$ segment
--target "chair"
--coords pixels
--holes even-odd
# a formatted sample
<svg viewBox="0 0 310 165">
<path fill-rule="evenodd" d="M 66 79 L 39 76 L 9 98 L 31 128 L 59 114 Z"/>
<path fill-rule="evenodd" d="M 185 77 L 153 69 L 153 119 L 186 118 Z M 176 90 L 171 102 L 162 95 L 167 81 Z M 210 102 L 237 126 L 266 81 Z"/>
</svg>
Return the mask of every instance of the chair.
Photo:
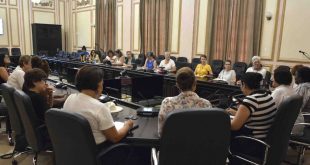
<svg viewBox="0 0 310 165">
<path fill-rule="evenodd" d="M 233 157 L 241 160 L 246 162 L 250 164 L 276 165 L 280 165 L 286 156 L 290 135 L 291 131 L 299 113 L 302 103 L 302 97 L 297 95 L 293 95 L 285 100 L 279 105 L 276 116 L 271 127 L 270 128 L 267 136 L 265 141 L 246 136 L 238 136 L 233 140 L 247 140 L 259 143 L 265 148 L 265 154 L 263 159 L 255 159 L 241 153 L 232 153 Z"/>
<path fill-rule="evenodd" d="M 174 56 L 170 56 L 171 59 L 175 62 L 176 62 L 176 57 Z"/>
<path fill-rule="evenodd" d="M 13 95 L 15 90 L 13 87 L 6 83 L 3 84 L 1 84 L 2 94 L 3 97 L 6 103 L 8 110 L 8 112 L 12 128 L 14 130 L 15 134 L 14 140 L 15 142 L 15 146 L 13 152 L 8 154 L 2 155 L 1 158 L 9 158 L 14 156 L 12 162 L 15 162 L 15 155 L 19 155 L 27 152 L 29 151 L 24 152 L 27 146 L 27 142 L 25 138 L 24 129 L 19 115 L 17 111 L 16 105 L 14 101 Z"/>
<path fill-rule="evenodd" d="M 219 73 L 223 70 L 224 64 L 225 63 L 221 60 L 212 60 L 211 65 L 212 70 L 214 77 L 218 77 Z"/>
<path fill-rule="evenodd" d="M 193 58 L 192 61 L 191 66 L 192 70 L 195 70 L 197 65 L 201 62 L 200 59 L 201 58 Z"/>
<path fill-rule="evenodd" d="M 32 105 L 32 103 L 28 95 L 26 95 L 23 91 L 17 90 L 15 91 L 14 92 L 14 98 L 18 112 L 20 116 L 22 123 L 23 126 L 25 130 L 25 135 L 28 143 L 34 153 L 33 162 L 36 165 L 37 161 L 38 153 L 41 151 L 43 151 L 51 148 L 49 143 L 48 142 L 48 136 L 47 131 L 45 125 L 41 125 L 39 124 L 39 120 L 36 115 Z"/>
<path fill-rule="evenodd" d="M 176 68 L 177 70 L 184 67 L 188 67 L 191 68 L 191 64 L 186 62 L 182 62 L 176 61 L 175 64 L 176 64 Z"/>
<path fill-rule="evenodd" d="M 157 66 L 158 65 L 159 65 L 161 61 L 165 59 L 165 56 L 163 55 L 158 55 L 156 59 Z"/>
<path fill-rule="evenodd" d="M 241 78 L 245 73 L 247 69 L 247 64 L 243 62 L 235 62 L 233 66 L 233 70 L 235 70 L 236 74 L 236 79 L 237 81 L 241 79 Z"/>
<path fill-rule="evenodd" d="M 269 87 L 271 84 L 271 72 L 267 71 L 266 70 L 266 74 L 265 77 L 263 81 L 263 85 L 265 89 L 269 89 Z"/>
<path fill-rule="evenodd" d="M 21 56 L 21 52 L 20 48 L 11 48 L 11 55 L 14 56 Z"/>
<path fill-rule="evenodd" d="M 5 54 L 9 55 L 9 49 L 7 48 L 0 48 L 0 54 Z"/>
<path fill-rule="evenodd" d="M 4 103 L 6 102 L 1 101 L 2 100 L 1 95 L 0 98 L 0 102 L 1 102 L 0 105 L 0 129 L 1 127 L 1 121 L 3 118 L 6 122 L 6 132 L 8 135 L 8 139 L 10 147 L 11 146 L 15 145 L 14 144 L 12 137 L 12 133 L 10 121 L 8 113 L 8 109 L 6 104 Z"/>
<path fill-rule="evenodd" d="M 162 136 L 160 141 L 159 162 L 160 165 L 186 165 L 193 164 L 197 165 L 216 164 L 225 164 L 228 153 L 230 138 L 230 117 L 221 109 L 210 108 L 212 109 L 196 110 L 175 111 L 168 116 L 162 131 Z M 158 163 L 155 149 L 152 149 L 152 159 L 155 165 Z"/>
<path fill-rule="evenodd" d="M 124 164 L 126 158 L 129 151 L 128 145 L 124 144 L 116 144 L 106 149 L 97 150 L 95 142 L 90 126 L 88 122 L 84 117 L 80 115 L 75 113 L 71 113 L 63 111 L 56 109 L 50 109 L 45 113 L 46 123 L 51 139 L 54 148 L 55 158 L 56 164 L 71 165 L 84 165 L 88 164 L 92 165 L 107 164 Z"/>
<path fill-rule="evenodd" d="M 188 59 L 185 57 L 178 57 L 176 61 L 177 62 L 188 62 Z"/>
<path fill-rule="evenodd" d="M 308 123 L 297 123 L 294 125 L 301 125 L 305 126 L 303 131 L 303 135 L 291 135 L 290 142 L 291 143 L 297 145 L 299 147 L 298 156 L 298 160 L 297 164 L 300 165 L 302 165 L 302 162 L 304 158 L 305 151 L 310 145 L 310 123 L 306 122 Z M 304 114 L 301 114 L 306 118 L 307 116 L 308 118 L 310 114 L 308 113 Z"/>
</svg>

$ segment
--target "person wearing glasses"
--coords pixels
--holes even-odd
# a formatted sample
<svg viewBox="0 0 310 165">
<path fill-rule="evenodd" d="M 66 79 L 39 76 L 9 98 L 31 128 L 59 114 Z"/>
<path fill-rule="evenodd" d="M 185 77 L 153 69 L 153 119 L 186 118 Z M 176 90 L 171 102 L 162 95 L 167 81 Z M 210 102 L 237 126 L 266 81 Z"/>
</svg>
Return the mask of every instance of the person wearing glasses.
<svg viewBox="0 0 310 165">
<path fill-rule="evenodd" d="M 218 79 L 226 81 L 229 85 L 235 85 L 236 81 L 236 74 L 234 70 L 232 69 L 231 68 L 231 62 L 230 60 L 226 60 L 225 63 L 224 69 L 221 71 L 218 77 Z"/>
<path fill-rule="evenodd" d="M 45 124 L 45 119 L 44 115 L 47 110 L 53 106 L 53 89 L 49 87 L 46 83 L 47 75 L 42 69 L 36 68 L 30 70 L 25 73 L 24 78 L 23 91 L 30 97 L 33 107 L 38 119 L 40 124 Z"/>
</svg>

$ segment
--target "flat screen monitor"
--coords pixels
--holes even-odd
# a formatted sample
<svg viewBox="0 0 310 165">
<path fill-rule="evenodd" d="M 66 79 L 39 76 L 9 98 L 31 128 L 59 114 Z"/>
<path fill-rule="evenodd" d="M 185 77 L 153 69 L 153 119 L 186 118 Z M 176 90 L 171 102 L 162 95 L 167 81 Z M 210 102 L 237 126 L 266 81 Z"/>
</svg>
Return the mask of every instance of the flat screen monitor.
<svg viewBox="0 0 310 165">
<path fill-rule="evenodd" d="M 159 96 L 162 97 L 163 95 L 163 76 L 149 76 L 147 77 L 140 77 L 132 78 L 132 102 L 137 102 L 141 100 L 151 99 L 155 97 L 155 96 Z"/>
<path fill-rule="evenodd" d="M 3 35 L 4 34 L 3 27 L 3 20 L 4 19 L 0 18 L 0 35 Z"/>
</svg>

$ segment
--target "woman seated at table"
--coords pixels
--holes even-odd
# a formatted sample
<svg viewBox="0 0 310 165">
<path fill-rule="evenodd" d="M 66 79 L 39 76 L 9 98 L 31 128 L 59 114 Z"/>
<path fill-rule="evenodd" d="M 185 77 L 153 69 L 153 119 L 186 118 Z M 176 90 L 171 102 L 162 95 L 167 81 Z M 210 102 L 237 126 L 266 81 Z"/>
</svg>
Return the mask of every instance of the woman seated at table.
<svg viewBox="0 0 310 165">
<path fill-rule="evenodd" d="M 100 62 L 99 56 L 100 55 L 96 54 L 95 50 L 91 50 L 91 52 L 89 58 L 89 62 L 93 62 L 98 63 Z"/>
<path fill-rule="evenodd" d="M 147 52 L 147 59 L 145 61 L 144 68 L 147 70 L 153 70 L 157 68 L 157 64 L 155 58 L 155 54 L 154 56 L 153 52 Z"/>
<path fill-rule="evenodd" d="M 259 73 L 263 76 L 263 80 L 265 78 L 267 70 L 266 72 L 266 69 L 263 68 L 261 63 L 260 58 L 259 56 L 253 56 L 252 58 L 252 62 L 253 66 L 248 68 L 246 71 L 247 72 L 252 72 Z"/>
<path fill-rule="evenodd" d="M 8 55 L 6 54 L 0 54 L 0 84 L 5 83 L 7 82 L 9 75 L 8 68 L 9 63 L 10 65 L 10 59 Z"/>
<path fill-rule="evenodd" d="M 122 66 L 123 65 L 125 61 L 125 57 L 124 57 L 122 52 L 120 52 L 122 51 L 118 49 L 115 51 L 115 55 L 116 57 L 114 63 L 111 64 L 113 65 Z"/>
<path fill-rule="evenodd" d="M 126 54 L 126 56 L 124 66 L 131 66 L 134 62 L 135 64 L 135 60 L 134 56 L 131 51 L 127 51 Z"/>
<path fill-rule="evenodd" d="M 103 146 L 107 145 L 107 141 L 117 143 L 126 136 L 129 130 L 133 126 L 133 122 L 130 120 L 125 121 L 124 125 L 121 129 L 117 130 L 115 127 L 111 113 L 109 108 L 104 104 L 97 99 L 101 96 L 103 88 L 103 77 L 104 77 L 102 69 L 95 66 L 84 66 L 77 72 L 76 79 L 76 87 L 80 93 L 71 94 L 67 99 L 63 107 L 64 111 L 74 112 L 80 114 L 85 117 L 88 121 L 91 127 L 95 140 L 96 144 Z"/>
<path fill-rule="evenodd" d="M 53 106 L 53 91 L 51 87 L 50 89 L 46 83 L 47 76 L 43 70 L 38 68 L 35 68 L 30 70 L 25 73 L 24 78 L 23 91 L 30 97 L 33 107 L 38 119 L 40 124 L 45 124 L 45 119 L 44 115 L 47 110 Z"/>
<path fill-rule="evenodd" d="M 110 49 L 107 53 L 107 55 L 105 59 L 102 61 L 110 61 L 111 63 L 115 63 L 116 56 L 115 56 L 113 51 L 111 50 Z"/>
<path fill-rule="evenodd" d="M 232 109 L 227 110 L 231 115 L 235 115 L 231 122 L 231 128 L 233 137 L 237 135 L 244 135 L 251 136 L 258 139 L 263 140 L 265 139 L 272 124 L 277 111 L 276 107 L 275 102 L 271 96 L 264 91 L 260 90 L 260 83 L 262 79 L 262 75 L 258 73 L 248 72 L 243 75 L 241 79 L 241 90 L 246 97 L 244 98 L 242 102 L 239 106 L 237 111 Z M 240 144 L 236 141 L 233 140 L 231 143 L 231 150 L 234 151 L 236 150 L 248 153 L 254 156 L 261 157 L 264 151 L 260 146 L 253 143 L 245 142 Z M 232 159 L 230 161 L 235 163 L 236 160 Z"/>
<path fill-rule="evenodd" d="M 169 72 L 175 72 L 176 70 L 175 62 L 171 59 L 170 58 L 170 52 L 165 52 L 165 59 L 160 62 L 159 68 L 163 67 L 163 69 Z"/>
<path fill-rule="evenodd" d="M 195 93 L 196 87 L 196 79 L 194 74 L 191 68 L 187 67 L 182 67 L 184 68 L 179 69 L 176 74 L 176 85 L 179 89 L 181 92 L 178 96 L 172 97 L 168 97 L 163 100 L 161 105 L 159 114 L 158 119 L 158 131 L 159 135 L 161 135 L 163 126 L 165 122 L 167 115 L 172 112 L 176 110 L 180 110 L 185 109 L 187 110 L 193 108 L 211 108 L 212 106 L 208 100 L 201 98 Z"/>
<path fill-rule="evenodd" d="M 82 62 L 86 62 L 89 55 L 89 53 L 87 51 L 86 46 L 82 46 L 81 52 L 79 53 L 80 55 L 80 61 Z"/>
<path fill-rule="evenodd" d="M 230 60 L 226 60 L 225 63 L 224 68 L 219 74 L 218 78 L 225 81 L 230 85 L 234 85 L 236 82 L 236 74 L 234 70 L 232 69 L 231 68 L 231 62 Z"/>
<path fill-rule="evenodd" d="M 198 77 L 202 78 L 207 76 L 209 76 L 207 75 L 212 76 L 213 73 L 212 72 L 211 66 L 207 64 L 207 56 L 205 55 L 201 55 L 200 59 L 201 63 L 202 64 L 198 64 L 196 67 L 195 72 L 195 76 Z"/>
</svg>

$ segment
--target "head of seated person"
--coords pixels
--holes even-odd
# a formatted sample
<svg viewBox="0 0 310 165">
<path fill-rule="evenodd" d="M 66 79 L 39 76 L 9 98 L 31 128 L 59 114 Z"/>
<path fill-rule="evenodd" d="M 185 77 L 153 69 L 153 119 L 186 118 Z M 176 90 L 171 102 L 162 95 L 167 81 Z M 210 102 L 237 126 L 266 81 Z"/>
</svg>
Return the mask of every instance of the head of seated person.
<svg viewBox="0 0 310 165">
<path fill-rule="evenodd" d="M 96 99 L 98 99 L 102 93 L 103 89 L 103 70 L 95 66 L 83 66 L 77 73 L 75 81 L 77 83 L 75 84 L 78 91 L 86 94 Z"/>
<path fill-rule="evenodd" d="M 116 58 L 115 63 L 121 65 L 124 63 L 124 58 L 123 54 L 120 49 L 118 49 L 115 51 L 115 54 Z"/>
<path fill-rule="evenodd" d="M 86 52 L 87 50 L 85 45 L 83 45 L 81 49 L 83 52 Z"/>
<path fill-rule="evenodd" d="M 44 94 L 45 93 L 47 89 L 47 85 L 46 82 L 47 76 L 45 72 L 42 69 L 36 68 L 30 70 L 25 73 L 24 78 L 23 90 L 26 91 L 32 91 L 36 93 Z"/>
<path fill-rule="evenodd" d="M 231 66 L 231 60 L 226 60 L 224 66 L 224 70 L 226 71 L 230 71 L 232 69 Z"/>
<path fill-rule="evenodd" d="M 241 91 L 242 91 L 245 96 L 246 94 L 246 96 L 251 94 L 252 92 L 260 89 L 260 82 L 261 82 L 263 77 L 262 76 L 261 74 L 253 72 L 248 72 L 244 74 L 241 79 Z"/>
<path fill-rule="evenodd" d="M 156 64 L 155 57 L 154 53 L 150 51 L 151 52 L 147 52 L 146 56 L 147 58 L 145 62 L 145 69 L 150 70 L 152 70 L 156 68 Z"/>
<path fill-rule="evenodd" d="M 166 52 L 168 51 L 164 52 L 164 54 L 166 62 L 169 62 L 171 56 L 170 52 Z"/>
<path fill-rule="evenodd" d="M 179 88 L 181 92 L 191 91 L 195 91 L 196 89 L 196 78 L 194 74 L 194 73 L 191 68 L 187 67 L 182 67 L 184 68 L 179 69 L 176 74 L 176 84 L 178 88 Z"/>
<path fill-rule="evenodd" d="M 202 65 L 206 65 L 207 63 L 207 56 L 205 55 L 201 55 L 200 57 L 200 61 Z"/>
<path fill-rule="evenodd" d="M 112 50 L 108 50 L 107 54 L 106 59 L 110 61 L 114 59 L 115 59 L 115 55 L 113 51 Z"/>
<path fill-rule="evenodd" d="M 31 59 L 32 68 L 40 68 L 42 63 L 42 59 L 41 58 L 37 56 L 33 56 Z"/>
<path fill-rule="evenodd" d="M 21 56 L 19 60 L 19 64 L 20 68 L 23 68 L 21 69 L 25 72 L 31 69 L 32 69 L 31 56 L 27 55 L 22 55 L 24 56 Z"/>
<path fill-rule="evenodd" d="M 296 76 L 295 80 L 296 84 L 298 84 L 309 83 L 310 81 L 310 68 L 305 66 L 304 66 L 300 68 L 296 71 Z"/>
<path fill-rule="evenodd" d="M 272 85 L 275 89 L 276 88 L 282 85 L 286 86 L 290 86 L 292 82 L 292 75 L 290 71 L 285 69 L 279 68 L 275 69 L 274 72 Z"/>
<path fill-rule="evenodd" d="M 0 54 L 0 67 L 4 67 L 7 68 L 10 63 L 11 62 L 8 54 Z"/>
<path fill-rule="evenodd" d="M 259 56 L 253 56 L 252 58 L 253 70 L 257 70 L 258 71 L 262 69 L 262 67 L 261 60 Z"/>
</svg>

